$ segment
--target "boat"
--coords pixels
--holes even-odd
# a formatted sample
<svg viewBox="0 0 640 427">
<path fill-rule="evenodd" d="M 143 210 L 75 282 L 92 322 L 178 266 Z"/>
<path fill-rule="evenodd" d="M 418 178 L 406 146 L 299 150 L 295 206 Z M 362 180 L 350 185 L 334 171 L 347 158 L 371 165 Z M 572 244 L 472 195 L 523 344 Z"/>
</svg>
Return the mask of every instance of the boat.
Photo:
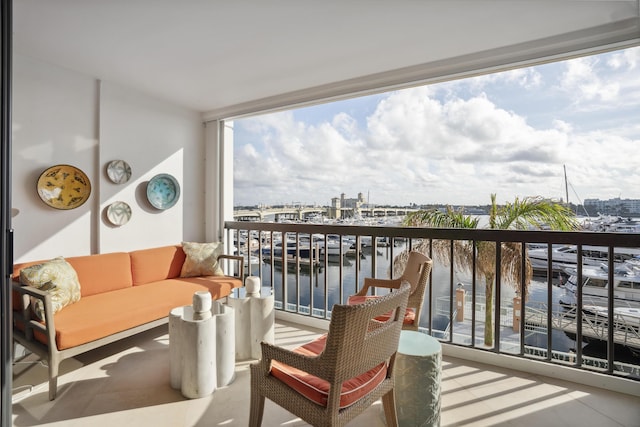
<svg viewBox="0 0 640 427">
<path fill-rule="evenodd" d="M 346 255 L 351 248 L 353 244 L 350 240 L 345 238 L 335 235 L 328 235 L 325 241 L 325 234 L 315 234 L 310 237 L 306 236 L 300 236 L 300 242 L 306 246 L 317 250 L 316 252 L 319 256 L 323 256 L 326 252 L 330 256 Z"/>
<path fill-rule="evenodd" d="M 610 290 L 608 265 L 604 264 L 598 267 L 592 266 L 585 266 L 582 270 L 582 304 L 579 308 L 577 304 L 578 280 L 576 268 L 568 269 L 569 277 L 564 285 L 564 294 L 560 297 L 559 302 L 567 311 L 567 315 L 575 316 L 577 310 L 581 310 L 583 329 L 596 332 L 595 336 L 586 340 L 602 341 L 610 324 L 610 311 L 612 307 L 611 322 L 614 329 L 614 336 L 621 340 L 621 344 L 626 347 L 635 355 L 640 356 L 640 257 L 634 259 L 615 266 L 613 273 L 613 289 Z M 613 301 L 609 304 L 609 292 L 613 292 Z"/>
<path fill-rule="evenodd" d="M 640 308 L 640 257 L 638 257 L 614 266 L 613 277 L 613 295 L 617 306 L 629 308 Z M 583 266 L 582 273 L 583 284 L 582 282 L 583 307 L 592 306 L 597 306 L 606 307 L 609 294 L 609 273 L 607 263 L 599 266 Z M 570 275 L 564 284 L 565 293 L 560 299 L 560 304 L 573 306 L 577 304 L 578 280 L 576 267 L 564 270 Z"/>
<path fill-rule="evenodd" d="M 321 255 L 324 255 L 325 253 L 330 256 L 336 256 L 345 255 L 350 249 L 353 244 L 349 241 L 342 241 L 338 238 L 328 238 L 327 240 L 321 239 L 314 242 L 314 246 L 318 248 Z"/>
<path fill-rule="evenodd" d="M 576 245 L 553 245 L 551 254 L 553 271 L 563 272 L 569 269 L 577 267 L 577 257 L 578 249 Z M 608 247 L 600 246 L 591 246 L 585 245 L 582 248 L 583 261 L 582 259 L 583 266 L 593 266 L 598 267 L 602 264 L 608 263 Z M 528 255 L 531 265 L 534 270 L 547 270 L 549 255 L 547 247 L 528 248 Z M 636 257 L 640 257 L 640 248 L 615 248 L 614 253 L 614 264 L 621 264 Z"/>
<path fill-rule="evenodd" d="M 286 240 L 286 251 L 287 255 L 302 258 L 311 258 L 312 251 L 310 246 L 306 243 L 301 241 L 297 242 L 294 240 Z M 273 257 L 282 257 L 283 249 L 283 245 L 282 241 L 274 242 L 273 249 Z M 271 246 L 267 246 L 262 248 L 262 256 L 268 257 L 272 255 Z"/>
<path fill-rule="evenodd" d="M 257 272 L 259 271 L 260 261 L 258 256 L 253 255 L 243 254 L 244 264 L 244 269 L 246 274 Z"/>
<path fill-rule="evenodd" d="M 587 230 L 591 231 L 602 232 L 631 233 L 640 233 L 640 221 L 636 219 L 626 218 L 621 216 L 598 214 L 598 216 L 594 218 L 589 218 L 583 223 L 583 227 Z"/>
</svg>

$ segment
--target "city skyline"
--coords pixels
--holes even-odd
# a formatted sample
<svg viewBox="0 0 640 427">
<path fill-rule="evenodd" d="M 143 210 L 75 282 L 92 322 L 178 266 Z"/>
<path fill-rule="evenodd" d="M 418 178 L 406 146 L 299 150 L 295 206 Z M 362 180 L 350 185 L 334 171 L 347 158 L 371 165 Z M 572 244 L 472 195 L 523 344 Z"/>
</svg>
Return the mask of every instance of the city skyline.
<svg viewBox="0 0 640 427">
<path fill-rule="evenodd" d="M 360 192 L 369 194 L 368 202 L 376 205 L 441 204 L 464 205 L 487 205 L 492 193 L 496 193 L 499 204 L 518 197 L 540 196 L 559 200 L 565 198 L 564 166 L 568 174 L 569 202 L 579 205 L 586 199 L 640 198 L 639 174 L 640 152 L 640 103 L 640 47 L 598 55 L 461 80 L 401 90 L 243 119 L 234 121 L 234 205 L 248 205 L 288 203 L 325 204 L 342 192 L 353 198 Z"/>
</svg>

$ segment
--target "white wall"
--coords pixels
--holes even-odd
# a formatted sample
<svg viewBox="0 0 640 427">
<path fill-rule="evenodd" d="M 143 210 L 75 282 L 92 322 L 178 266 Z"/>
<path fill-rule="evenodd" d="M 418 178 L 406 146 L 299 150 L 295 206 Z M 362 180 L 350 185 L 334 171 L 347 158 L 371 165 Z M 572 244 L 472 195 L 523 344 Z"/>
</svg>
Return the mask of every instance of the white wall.
<svg viewBox="0 0 640 427">
<path fill-rule="evenodd" d="M 199 113 L 185 110 L 144 96 L 113 84 L 102 82 L 100 92 L 100 133 L 99 156 L 101 160 L 100 189 L 100 244 L 101 252 L 136 249 L 178 243 L 184 240 L 201 240 L 204 235 L 204 128 Z M 154 176 L 165 172 L 176 178 L 180 185 L 180 197 L 176 205 L 166 210 L 158 210 L 149 203 L 146 197 L 147 182 Z M 125 226 L 115 227 L 106 219 L 105 213 L 108 206 L 115 201 L 125 201 L 132 209 L 132 217 Z M 132 167 L 132 176 L 129 182 L 118 185 L 109 180 L 106 173 L 106 166 L 111 160 L 123 159 Z"/>
<path fill-rule="evenodd" d="M 21 211 L 12 221 L 15 232 L 14 256 L 16 262 L 49 258 L 60 255 L 69 256 L 130 250 L 177 243 L 186 240 L 201 241 L 205 236 L 204 201 L 204 131 L 200 113 L 149 97 L 139 92 L 72 71 L 14 54 L 12 186 L 12 205 Z M 73 210 L 55 210 L 41 201 L 36 190 L 36 180 L 45 169 L 56 164 L 70 164 L 83 170 L 91 180 L 92 194 L 85 204 Z M 146 199 L 146 182 L 157 173 L 169 173 L 177 179 L 181 187 L 181 195 L 177 205 L 163 211 L 153 208 Z M 118 185 L 111 182 L 106 173 L 106 164 L 115 159 L 126 160 L 133 169 L 130 182 Z M 106 218 L 106 209 L 113 201 L 125 201 L 132 209 L 131 221 L 116 228 Z"/>
</svg>

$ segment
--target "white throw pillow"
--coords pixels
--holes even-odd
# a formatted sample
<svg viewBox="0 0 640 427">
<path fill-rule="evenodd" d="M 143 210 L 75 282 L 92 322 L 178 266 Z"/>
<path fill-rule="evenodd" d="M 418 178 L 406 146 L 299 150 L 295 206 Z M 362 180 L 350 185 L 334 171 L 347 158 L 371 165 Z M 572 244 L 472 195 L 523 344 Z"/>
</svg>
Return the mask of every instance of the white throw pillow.
<svg viewBox="0 0 640 427">
<path fill-rule="evenodd" d="M 81 296 L 81 290 L 79 281 L 76 272 L 70 264 L 62 257 L 58 257 L 49 261 L 24 268 L 20 272 L 20 282 L 25 285 L 31 286 L 51 293 L 52 306 L 54 314 L 68 305 L 80 300 Z M 35 300 L 34 309 L 34 313 L 42 320 L 44 320 L 44 307 L 41 300 Z"/>
<path fill-rule="evenodd" d="M 223 275 L 223 272 L 218 262 L 218 258 L 222 253 L 223 246 L 220 242 L 210 243 L 205 243 L 183 242 L 182 246 L 186 256 L 181 272 L 181 277 L 190 277 L 216 275 Z"/>
</svg>

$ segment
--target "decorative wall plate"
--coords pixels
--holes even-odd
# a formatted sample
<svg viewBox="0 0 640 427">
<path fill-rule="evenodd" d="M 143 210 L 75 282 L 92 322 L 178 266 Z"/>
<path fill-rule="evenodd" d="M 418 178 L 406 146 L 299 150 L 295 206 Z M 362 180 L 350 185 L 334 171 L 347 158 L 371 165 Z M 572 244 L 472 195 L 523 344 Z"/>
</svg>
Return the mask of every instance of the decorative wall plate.
<svg viewBox="0 0 640 427">
<path fill-rule="evenodd" d="M 180 187 L 178 182 L 172 175 L 166 174 L 160 174 L 153 177 L 147 184 L 147 198 L 151 205 L 158 209 L 165 210 L 175 205 L 179 199 L 180 193 Z"/>
<path fill-rule="evenodd" d="M 38 194 L 44 203 L 56 209 L 67 210 L 76 208 L 84 204 L 89 197 L 91 192 L 91 185 L 89 180 L 85 173 L 76 167 L 68 165 L 56 165 L 45 170 L 38 179 L 37 184 L 37 188 Z"/>
<path fill-rule="evenodd" d="M 126 161 L 122 160 L 113 160 L 108 164 L 107 169 L 107 175 L 111 181 L 117 184 L 122 184 L 127 182 L 130 178 L 132 173 L 130 165 Z"/>
<path fill-rule="evenodd" d="M 130 207 L 127 203 L 120 201 L 110 204 L 107 210 L 107 217 L 112 224 L 119 226 L 123 225 L 127 223 L 131 217 L 132 212 Z"/>
</svg>

